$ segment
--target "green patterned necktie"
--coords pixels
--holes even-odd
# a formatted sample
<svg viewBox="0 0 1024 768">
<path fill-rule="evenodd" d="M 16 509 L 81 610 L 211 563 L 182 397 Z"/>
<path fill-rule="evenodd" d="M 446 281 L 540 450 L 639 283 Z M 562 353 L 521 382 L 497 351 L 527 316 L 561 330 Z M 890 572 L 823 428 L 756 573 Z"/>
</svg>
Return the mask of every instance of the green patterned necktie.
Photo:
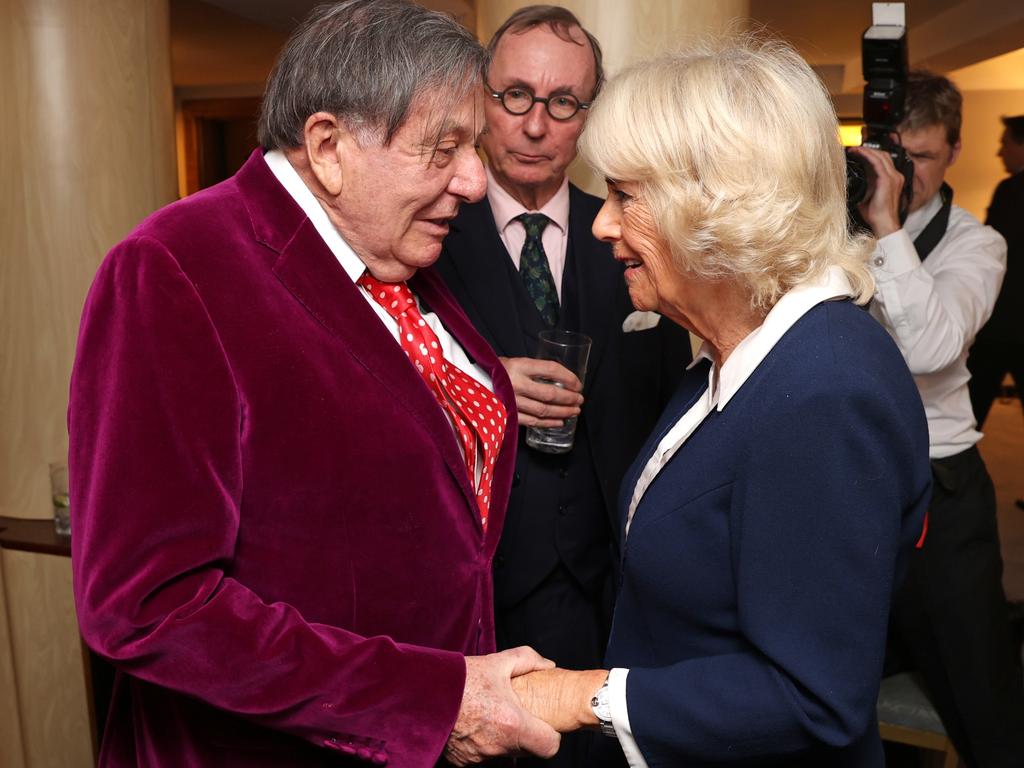
<svg viewBox="0 0 1024 768">
<path fill-rule="evenodd" d="M 546 325 L 551 328 L 557 325 L 559 316 L 559 303 L 556 289 L 541 238 L 545 228 L 551 220 L 543 214 L 537 213 L 533 214 L 525 213 L 515 218 L 525 226 L 526 238 L 521 253 L 519 269 L 521 279 L 528 294 L 533 301 Z"/>
</svg>

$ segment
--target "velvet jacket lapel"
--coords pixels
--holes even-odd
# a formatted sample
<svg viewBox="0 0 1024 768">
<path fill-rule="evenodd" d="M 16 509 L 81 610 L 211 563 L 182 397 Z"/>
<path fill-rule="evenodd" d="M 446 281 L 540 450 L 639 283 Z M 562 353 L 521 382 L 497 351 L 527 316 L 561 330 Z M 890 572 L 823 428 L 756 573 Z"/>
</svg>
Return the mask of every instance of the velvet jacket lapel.
<svg viewBox="0 0 1024 768">
<path fill-rule="evenodd" d="M 432 438 L 464 495 L 476 525 L 480 525 L 478 507 L 454 433 L 444 413 L 400 347 L 378 318 L 298 205 L 276 179 L 256 150 L 236 177 L 250 214 L 255 239 L 275 253 L 270 269 L 290 293 L 345 349 L 364 368 L 409 411 L 410 417 L 421 423 Z M 462 322 L 461 334 L 452 330 L 451 304 L 429 286 L 424 297 L 443 322 L 472 357 L 480 352 L 465 338 L 468 321 Z"/>
</svg>

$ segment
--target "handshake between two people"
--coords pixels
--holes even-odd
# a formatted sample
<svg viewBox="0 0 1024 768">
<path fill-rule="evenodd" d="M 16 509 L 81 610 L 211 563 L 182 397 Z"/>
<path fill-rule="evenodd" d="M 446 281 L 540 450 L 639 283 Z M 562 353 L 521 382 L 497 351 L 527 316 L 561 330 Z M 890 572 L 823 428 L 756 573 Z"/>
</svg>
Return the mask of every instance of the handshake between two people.
<svg viewBox="0 0 1024 768">
<path fill-rule="evenodd" d="M 561 733 L 598 726 L 598 721 L 590 707 L 590 700 L 605 681 L 608 672 L 601 670 L 574 671 L 556 668 L 554 662 L 542 657 L 531 648 L 523 646 L 484 656 L 466 657 L 466 680 L 461 708 L 445 749 L 445 759 L 457 766 L 475 764 L 494 757 L 527 754 L 548 758 L 558 751 Z"/>
</svg>

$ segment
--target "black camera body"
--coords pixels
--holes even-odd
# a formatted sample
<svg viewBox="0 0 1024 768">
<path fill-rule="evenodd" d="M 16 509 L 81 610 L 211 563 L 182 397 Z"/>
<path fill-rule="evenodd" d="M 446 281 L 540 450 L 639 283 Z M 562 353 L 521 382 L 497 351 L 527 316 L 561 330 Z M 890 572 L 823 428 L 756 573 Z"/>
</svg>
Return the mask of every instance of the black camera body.
<svg viewBox="0 0 1024 768">
<path fill-rule="evenodd" d="M 902 22 L 902 7 L 897 23 L 878 23 L 877 5 L 903 5 L 901 4 L 876 4 L 876 22 L 865 31 L 862 37 L 862 70 L 865 81 L 863 100 L 863 114 L 864 124 L 862 146 L 888 152 L 896 169 L 905 179 L 899 207 L 900 222 L 904 221 L 909 210 L 913 192 L 913 164 L 900 144 L 891 137 L 904 118 L 907 73 L 909 68 L 905 26 Z M 870 195 L 872 179 L 867 163 L 859 156 L 847 150 L 847 193 L 849 214 L 852 222 L 863 228 L 869 228 L 859 215 L 858 205 Z"/>
</svg>

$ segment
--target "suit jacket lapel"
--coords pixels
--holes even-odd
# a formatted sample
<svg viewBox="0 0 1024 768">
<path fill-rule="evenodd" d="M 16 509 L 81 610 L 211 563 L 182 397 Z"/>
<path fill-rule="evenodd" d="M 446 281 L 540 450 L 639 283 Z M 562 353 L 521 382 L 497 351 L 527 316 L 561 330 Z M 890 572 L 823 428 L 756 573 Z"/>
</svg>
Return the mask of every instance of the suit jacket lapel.
<svg viewBox="0 0 1024 768">
<path fill-rule="evenodd" d="M 463 492 L 479 526 L 478 507 L 454 433 L 445 414 L 401 348 L 379 319 L 300 208 L 274 177 L 257 151 L 238 174 L 239 186 L 246 199 L 254 225 L 254 237 L 278 254 L 271 267 L 276 277 L 291 294 L 320 324 L 340 341 L 361 366 L 377 379 L 383 389 L 391 393 L 429 433 Z"/>
<path fill-rule="evenodd" d="M 515 295 L 508 277 L 507 250 L 499 236 L 489 204 L 485 199 L 479 203 L 463 205 L 457 218 L 453 221 L 452 230 L 444 244 L 454 269 L 461 275 L 471 306 L 466 309 L 475 313 L 481 320 L 501 356 L 525 356 L 530 353 L 526 348 L 520 328 Z"/>
<path fill-rule="evenodd" d="M 570 212 L 567 257 L 577 284 L 576 296 L 580 328 L 576 329 L 567 327 L 568 330 L 578 330 L 592 339 L 587 375 L 588 381 L 598 369 L 610 334 L 615 332 L 616 314 L 614 310 L 617 282 L 622 280 L 622 268 L 611 256 L 605 246 L 598 245 L 591 232 L 592 218 L 582 207 L 582 193 L 570 184 Z"/>
</svg>

